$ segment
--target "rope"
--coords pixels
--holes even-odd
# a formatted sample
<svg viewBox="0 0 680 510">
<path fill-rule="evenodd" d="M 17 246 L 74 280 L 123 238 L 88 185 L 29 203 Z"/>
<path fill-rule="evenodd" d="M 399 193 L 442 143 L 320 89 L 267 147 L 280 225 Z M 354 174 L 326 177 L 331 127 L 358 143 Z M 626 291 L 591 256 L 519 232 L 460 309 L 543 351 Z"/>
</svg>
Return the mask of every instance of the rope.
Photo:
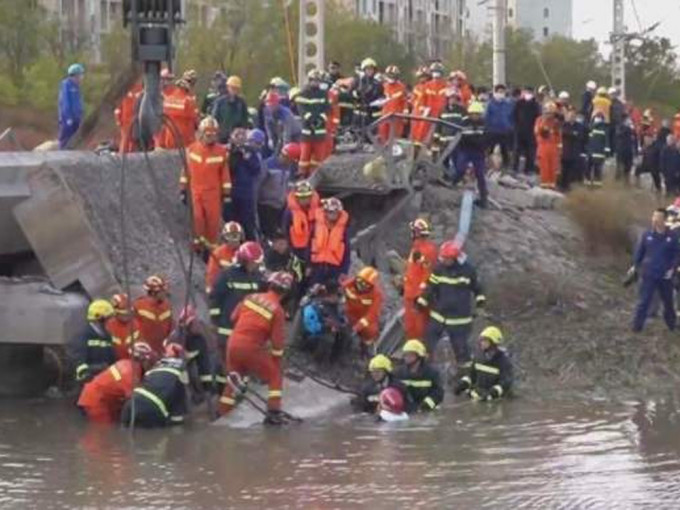
<svg viewBox="0 0 680 510">
<path fill-rule="evenodd" d="M 337 382 L 325 380 L 313 374 L 301 365 L 295 361 L 290 356 L 286 356 L 288 362 L 296 369 L 302 373 L 302 374 L 318 384 L 324 387 L 343 393 L 354 395 L 360 395 L 357 391 L 346 387 Z"/>
</svg>

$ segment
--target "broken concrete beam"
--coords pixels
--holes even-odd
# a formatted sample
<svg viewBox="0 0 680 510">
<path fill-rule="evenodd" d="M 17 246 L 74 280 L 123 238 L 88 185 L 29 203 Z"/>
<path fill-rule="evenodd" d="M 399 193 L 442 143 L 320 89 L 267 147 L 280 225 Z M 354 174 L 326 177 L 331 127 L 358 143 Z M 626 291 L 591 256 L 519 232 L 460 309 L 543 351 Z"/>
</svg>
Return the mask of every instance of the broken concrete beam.
<svg viewBox="0 0 680 510">
<path fill-rule="evenodd" d="M 554 209 L 560 201 L 564 199 L 564 195 L 556 191 L 535 187 L 526 192 L 531 199 L 531 205 L 528 207 L 535 209 L 541 209 L 550 210 Z"/>
<path fill-rule="evenodd" d="M 91 227 L 78 197 L 65 184 L 61 176 L 45 164 L 32 174 L 29 180 L 32 197 L 14 207 L 14 215 L 51 282 L 57 289 L 64 289 L 79 281 L 91 297 L 109 296 L 117 290 L 118 286 L 111 265 L 96 239 L 96 234 Z"/>
<path fill-rule="evenodd" d="M 0 332 L 0 344 L 65 345 L 73 341 L 86 324 L 86 312 L 89 299 L 78 293 L 58 291 L 43 281 L 1 278 L 0 283 L 0 294 L 3 298 L 0 302 L 0 322 L 3 326 Z"/>
</svg>

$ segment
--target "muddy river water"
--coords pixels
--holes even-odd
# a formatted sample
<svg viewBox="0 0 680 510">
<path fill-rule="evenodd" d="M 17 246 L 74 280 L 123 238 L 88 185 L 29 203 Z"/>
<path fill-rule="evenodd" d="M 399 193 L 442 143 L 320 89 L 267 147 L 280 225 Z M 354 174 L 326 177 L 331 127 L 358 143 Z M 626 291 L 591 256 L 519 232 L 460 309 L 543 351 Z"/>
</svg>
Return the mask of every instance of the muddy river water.
<svg viewBox="0 0 680 510">
<path fill-rule="evenodd" d="M 536 401 L 519 399 L 499 405 L 465 403 L 450 405 L 438 414 L 400 424 L 375 424 L 371 419 L 338 413 L 331 418 L 277 430 L 257 428 L 238 430 L 198 423 L 167 431 L 129 431 L 88 426 L 65 401 L 0 401 L 0 509 L 114 508 L 119 509 L 177 508 L 375 509 L 438 508 L 680 509 L 680 419 L 670 405 L 652 402 L 615 404 L 602 401 Z"/>
</svg>

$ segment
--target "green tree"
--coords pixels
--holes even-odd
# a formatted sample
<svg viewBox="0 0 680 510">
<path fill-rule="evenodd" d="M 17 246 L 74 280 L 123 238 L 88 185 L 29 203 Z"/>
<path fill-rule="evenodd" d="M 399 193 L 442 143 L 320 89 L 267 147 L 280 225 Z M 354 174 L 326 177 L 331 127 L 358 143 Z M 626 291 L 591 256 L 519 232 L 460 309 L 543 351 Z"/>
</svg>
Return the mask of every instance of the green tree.
<svg viewBox="0 0 680 510">
<path fill-rule="evenodd" d="M 46 14 L 43 8 L 39 6 L 36 0 L 23 0 L 19 2 L 12 0 L 0 0 L 0 54 L 3 58 L 3 63 L 13 83 L 19 88 L 23 84 L 25 70 L 40 54 L 40 34 L 46 18 Z"/>
</svg>

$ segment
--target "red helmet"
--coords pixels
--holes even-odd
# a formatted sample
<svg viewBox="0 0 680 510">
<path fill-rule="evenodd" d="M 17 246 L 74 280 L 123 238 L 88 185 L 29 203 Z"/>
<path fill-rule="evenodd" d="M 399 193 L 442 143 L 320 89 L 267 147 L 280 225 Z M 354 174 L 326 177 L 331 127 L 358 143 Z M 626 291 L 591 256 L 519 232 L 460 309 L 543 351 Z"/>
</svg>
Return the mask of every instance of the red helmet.
<svg viewBox="0 0 680 510">
<path fill-rule="evenodd" d="M 164 356 L 171 358 L 185 358 L 185 351 L 184 347 L 176 343 L 171 342 L 166 345 L 164 349 Z"/>
<path fill-rule="evenodd" d="M 271 288 L 277 289 L 285 292 L 289 291 L 292 287 L 294 279 L 290 273 L 283 271 L 276 271 L 278 272 L 271 273 L 267 279 L 267 282 Z"/>
<path fill-rule="evenodd" d="M 330 197 L 322 201 L 322 206 L 324 211 L 329 212 L 339 212 L 343 210 L 343 204 L 338 198 L 334 197 Z"/>
<path fill-rule="evenodd" d="M 181 311 L 178 320 L 181 325 L 187 326 L 197 319 L 197 314 L 196 310 L 194 306 L 188 303 Z"/>
<path fill-rule="evenodd" d="M 146 292 L 151 293 L 156 293 L 162 291 L 167 291 L 168 287 L 167 283 L 164 278 L 158 275 L 152 275 L 147 278 L 144 283 L 143 287 Z"/>
<path fill-rule="evenodd" d="M 127 294 L 123 293 L 119 293 L 114 295 L 113 295 L 110 301 L 117 315 L 118 314 L 124 314 L 128 312 L 129 306 L 129 300 Z"/>
<path fill-rule="evenodd" d="M 441 246 L 439 250 L 439 259 L 456 259 L 460 256 L 461 251 L 458 245 L 453 241 L 445 241 Z"/>
<path fill-rule="evenodd" d="M 388 387 L 381 392 L 379 396 L 380 408 L 394 414 L 401 414 L 404 410 L 404 399 L 402 393 L 397 389 L 392 387 Z"/>
<path fill-rule="evenodd" d="M 262 263 L 264 258 L 264 253 L 259 243 L 251 241 L 248 241 L 241 245 L 238 250 L 236 255 L 238 262 L 242 264 L 249 263 Z"/>
<path fill-rule="evenodd" d="M 297 143 L 289 143 L 284 145 L 282 149 L 282 154 L 294 161 L 299 161 L 301 154 L 301 146 Z"/>
<path fill-rule="evenodd" d="M 271 91 L 266 95 L 265 102 L 266 106 L 275 107 L 273 106 L 278 106 L 280 102 L 280 98 L 278 93 Z"/>
<path fill-rule="evenodd" d="M 132 348 L 132 358 L 139 361 L 152 360 L 156 358 L 156 354 L 149 344 L 145 342 L 135 342 Z"/>
</svg>

